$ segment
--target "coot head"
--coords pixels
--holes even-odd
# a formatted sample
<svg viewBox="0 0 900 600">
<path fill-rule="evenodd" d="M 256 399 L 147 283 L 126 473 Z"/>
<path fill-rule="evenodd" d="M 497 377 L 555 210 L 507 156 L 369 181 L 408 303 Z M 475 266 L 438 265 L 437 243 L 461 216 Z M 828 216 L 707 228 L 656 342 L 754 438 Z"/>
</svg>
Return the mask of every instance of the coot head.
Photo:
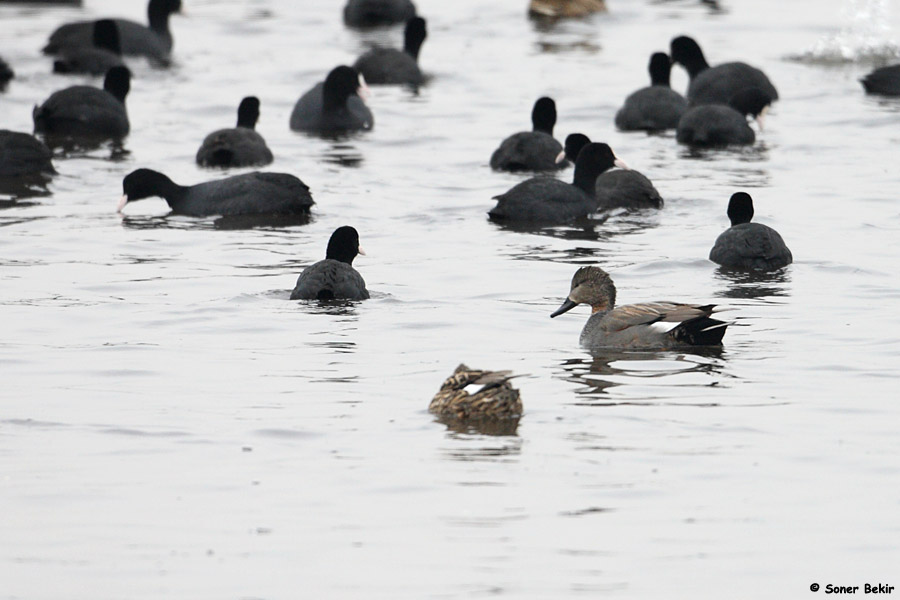
<svg viewBox="0 0 900 600">
<path fill-rule="evenodd" d="M 148 4 L 148 20 L 152 23 L 161 19 L 168 19 L 168 17 L 171 13 L 180 12 L 182 8 L 182 4 L 181 0 L 151 0 Z"/>
<path fill-rule="evenodd" d="M 360 91 L 364 89 L 364 82 L 360 74 L 354 68 L 347 66 L 338 66 L 331 71 L 326 78 L 323 87 L 323 104 L 326 109 L 336 108 L 345 105 L 348 98 L 352 95 L 358 95 Z"/>
<path fill-rule="evenodd" d="M 254 129 L 259 117 L 260 111 L 260 102 L 257 97 L 251 96 L 243 99 L 240 104 L 238 110 L 238 116 L 237 127 L 241 127 Z"/>
<path fill-rule="evenodd" d="M 670 81 L 671 61 L 667 54 L 660 52 L 656 52 L 651 57 L 648 67 L 651 80 L 651 85 L 660 85 L 670 87 Z"/>
<path fill-rule="evenodd" d="M 754 212 L 752 199 L 750 195 L 744 192 L 737 192 L 731 196 L 727 210 L 727 214 L 733 226 L 744 223 L 749 223 L 753 216 Z"/>
<path fill-rule="evenodd" d="M 557 158 L 556 162 L 559 163 L 567 159 L 575 163 L 580 152 L 586 145 L 590 143 L 590 139 L 586 135 L 579 133 L 568 134 L 565 140 L 564 149 Z"/>
<path fill-rule="evenodd" d="M 353 259 L 359 254 L 366 255 L 360 245 L 358 233 L 356 229 L 350 226 L 342 226 L 335 230 L 329 240 L 326 252 L 326 258 L 335 260 L 349 264 L 352 264 Z"/>
<path fill-rule="evenodd" d="M 404 34 L 404 51 L 412 57 L 417 59 L 420 51 L 421 46 L 427 36 L 426 22 L 424 18 L 419 17 L 415 17 L 407 21 Z"/>
<path fill-rule="evenodd" d="M 693 39 L 687 36 L 680 36 L 673 39 L 670 44 L 670 52 L 672 62 L 680 64 L 687 69 L 689 73 L 692 77 L 709 66 L 698 43 Z"/>
<path fill-rule="evenodd" d="M 118 205 L 117 211 L 121 211 L 127 202 L 153 197 L 163 197 L 175 184 L 166 175 L 150 169 L 142 168 L 129 173 L 123 180 L 123 195 Z"/>
<path fill-rule="evenodd" d="M 593 196 L 595 193 L 594 188 L 597 177 L 601 174 L 614 166 L 627 169 L 626 164 L 616 157 L 611 148 L 606 143 L 589 143 L 582 148 L 576 160 L 573 184 Z"/>
<path fill-rule="evenodd" d="M 556 106 L 554 100 L 548 97 L 541 97 L 535 102 L 532 113 L 532 117 L 533 131 L 546 133 L 552 136 L 557 117 Z"/>
<path fill-rule="evenodd" d="M 94 47 L 104 49 L 121 56 L 120 38 L 117 25 L 112 19 L 102 19 L 94 22 L 92 37 L 92 42 Z"/>
<path fill-rule="evenodd" d="M 121 66 L 110 67 L 105 76 L 104 83 L 104 89 L 120 101 L 124 103 L 126 97 L 130 90 L 130 80 L 131 74 L 127 67 Z"/>
<path fill-rule="evenodd" d="M 762 129 L 765 113 L 772 101 L 771 97 L 761 89 L 756 87 L 745 88 L 733 96 L 729 102 L 730 106 L 745 116 L 752 116 Z"/>
</svg>

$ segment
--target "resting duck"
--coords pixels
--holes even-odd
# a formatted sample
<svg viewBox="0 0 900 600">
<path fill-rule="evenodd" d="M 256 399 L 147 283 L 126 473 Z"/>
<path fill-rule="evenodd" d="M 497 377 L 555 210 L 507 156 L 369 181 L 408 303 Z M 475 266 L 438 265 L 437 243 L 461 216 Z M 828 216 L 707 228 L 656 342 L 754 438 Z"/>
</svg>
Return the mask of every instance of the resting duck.
<svg viewBox="0 0 900 600">
<path fill-rule="evenodd" d="M 510 385 L 511 371 L 491 371 L 472 369 L 461 363 L 442 385 L 440 391 L 433 397 L 428 410 L 441 416 L 464 420 L 472 418 L 500 418 L 517 419 L 522 415 L 523 409 L 519 391 Z M 477 392 L 471 394 L 464 389 L 470 384 L 483 385 Z"/>
<path fill-rule="evenodd" d="M 605 4 L 604 0 L 531 0 L 528 11 L 530 16 L 537 17 L 548 17 L 552 18 L 569 17 L 580 17 L 599 12 L 606 12 L 607 8 Z"/>
</svg>

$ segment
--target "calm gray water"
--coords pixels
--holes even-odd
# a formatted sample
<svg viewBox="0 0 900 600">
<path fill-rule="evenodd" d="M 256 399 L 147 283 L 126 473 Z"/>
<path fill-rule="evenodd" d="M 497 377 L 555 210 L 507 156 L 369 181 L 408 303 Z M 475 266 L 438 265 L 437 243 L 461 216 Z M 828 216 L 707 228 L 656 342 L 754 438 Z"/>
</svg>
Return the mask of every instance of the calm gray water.
<svg viewBox="0 0 900 600">
<path fill-rule="evenodd" d="M 726 1 L 727 12 L 713 13 L 696 2 L 610 1 L 611 14 L 541 29 L 525 17 L 525 0 L 417 2 L 430 27 L 420 61 L 434 80 L 417 95 L 399 87 L 374 89 L 375 131 L 336 142 L 292 133 L 286 125 L 294 101 L 335 65 L 350 62 L 375 38 L 400 44 L 400 29 L 361 34 L 342 27 L 339 0 L 185 0 L 186 15 L 173 17 L 177 65 L 165 72 L 138 61 L 128 105 L 133 129 L 116 161 L 108 148 L 58 160 L 48 196 L 6 202 L 0 212 L 0 373 L 0 598 L 231 598 L 806 598 L 811 584 L 900 583 L 900 404 L 899 171 L 900 102 L 866 97 L 857 80 L 871 65 L 787 61 L 846 25 L 841 2 Z M 528 127 L 531 104 L 546 93 L 558 101 L 557 137 L 583 130 L 654 180 L 668 204 L 657 214 L 615 215 L 592 231 L 558 228 L 541 234 L 503 230 L 485 219 L 492 200 L 522 177 L 491 172 L 486 162 L 500 138 Z M 647 57 L 682 32 L 696 36 L 712 64 L 741 58 L 765 69 L 782 93 L 753 149 L 692 155 L 667 136 L 617 133 L 612 117 L 626 95 L 647 83 Z M 269 169 L 297 174 L 312 188 L 317 205 L 310 225 L 229 230 L 213 219 L 170 217 L 164 201 L 150 198 L 115 214 L 123 175 L 140 166 L 162 170 L 182 184 L 221 176 L 195 167 L 192 157 L 206 133 L 233 124 L 239 99 L 251 93 L 263 101 L 259 128 L 277 157 Z M 600 264 L 614 276 L 622 303 L 664 299 L 722 303 L 734 322 L 719 353 L 588 354 L 577 345 L 586 307 L 551 320 L 577 265 Z M 143 21 L 144 3 L 86 0 L 84 10 L 0 6 L 0 52 L 20 75 L 0 98 L 0 127 L 30 132 L 32 105 L 79 79 L 54 76 L 38 49 L 58 22 L 120 13 Z M 474 367 L 515 370 L 526 410 L 515 436 L 450 431 L 425 410 L 432 395 L 461 360 Z M 705 257 L 726 222 L 726 200 L 741 188 L 755 196 L 757 220 L 777 228 L 793 251 L 795 264 L 769 277 L 742 278 L 720 272 Z M 301 268 L 323 257 L 329 233 L 344 223 L 356 226 L 368 255 L 355 261 L 374 296 L 364 303 L 330 306 L 287 300 Z M 676 69 L 672 85 L 683 90 L 688 78 Z"/>
</svg>

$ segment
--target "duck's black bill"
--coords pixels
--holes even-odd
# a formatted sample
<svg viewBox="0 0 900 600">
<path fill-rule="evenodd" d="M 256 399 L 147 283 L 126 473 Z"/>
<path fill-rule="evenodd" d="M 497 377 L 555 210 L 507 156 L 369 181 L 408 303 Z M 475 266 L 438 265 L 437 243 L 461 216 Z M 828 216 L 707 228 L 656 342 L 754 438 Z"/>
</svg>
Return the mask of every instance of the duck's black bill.
<svg viewBox="0 0 900 600">
<path fill-rule="evenodd" d="M 566 312 L 578 305 L 578 304 L 567 298 L 563 304 L 556 311 L 549 316 L 553 318 Z"/>
</svg>

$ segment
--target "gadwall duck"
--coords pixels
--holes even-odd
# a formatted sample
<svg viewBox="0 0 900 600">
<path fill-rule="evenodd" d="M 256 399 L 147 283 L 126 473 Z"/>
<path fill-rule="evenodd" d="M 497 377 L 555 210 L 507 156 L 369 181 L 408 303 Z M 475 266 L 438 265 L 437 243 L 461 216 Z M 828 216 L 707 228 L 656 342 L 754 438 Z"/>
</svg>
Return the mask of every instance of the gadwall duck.
<svg viewBox="0 0 900 600">
<path fill-rule="evenodd" d="M 352 266 L 353 259 L 359 254 L 366 255 L 360 245 L 358 232 L 354 227 L 342 226 L 335 230 L 329 240 L 326 252 L 326 258 L 309 266 L 301 273 L 291 294 L 290 299 L 347 300 L 361 300 L 369 298 L 364 279 Z"/>
<path fill-rule="evenodd" d="M 670 51 L 672 62 L 679 63 L 687 70 L 690 80 L 686 96 L 691 105 L 712 104 L 727 104 L 735 94 L 748 87 L 757 87 L 768 96 L 771 102 L 779 98 L 777 91 L 766 75 L 762 71 L 743 62 L 731 62 L 718 65 L 714 67 L 709 66 L 699 45 L 694 39 L 686 36 L 680 36 L 673 39 L 670 44 Z"/>
<path fill-rule="evenodd" d="M 504 139 L 499 146 L 492 154 L 490 161 L 491 168 L 495 170 L 516 172 L 517 171 L 544 171 L 562 168 L 567 164 L 556 160 L 563 147 L 553 136 L 553 131 L 557 118 L 556 104 L 552 98 L 542 97 L 535 102 L 531 117 L 533 129 L 529 131 L 518 132 Z"/>
<path fill-rule="evenodd" d="M 522 415 L 523 407 L 518 390 L 509 383 L 511 371 L 491 371 L 472 369 L 461 363 L 442 386 L 429 405 L 429 411 L 442 416 L 464 420 L 476 418 L 505 418 L 516 419 Z M 471 394 L 464 389 L 471 384 L 483 386 L 477 391 Z"/>
<path fill-rule="evenodd" d="M 207 135 L 197 153 L 196 158 L 197 164 L 208 167 L 237 167 L 266 165 L 273 161 L 273 156 L 264 139 L 255 129 L 260 113 L 260 103 L 257 97 L 250 96 L 243 99 L 239 105 L 237 124 L 236 128 L 221 129 Z"/>
<path fill-rule="evenodd" d="M 536 17 L 548 17 L 552 18 L 569 17 L 581 17 L 598 12 L 605 12 L 607 9 L 604 0 L 531 0 L 528 9 L 529 15 Z"/>
<path fill-rule="evenodd" d="M 659 52 L 652 54 L 648 68 L 652 85 L 640 89 L 629 95 L 615 117 L 615 124 L 620 130 L 629 131 L 641 130 L 654 131 L 674 129 L 688 106 L 685 98 L 670 87 L 671 62 L 667 54 Z"/>
<path fill-rule="evenodd" d="M 731 196 L 727 211 L 732 226 L 719 235 L 709 255 L 710 260 L 724 267 L 740 269 L 775 270 L 792 263 L 792 254 L 778 232 L 762 223 L 750 223 L 754 213 L 752 197 L 744 192 L 737 192 Z"/>
<path fill-rule="evenodd" d="M 592 314 L 581 332 L 580 344 L 588 348 L 666 349 L 687 346 L 703 346 L 720 344 L 728 324 L 710 317 L 716 305 L 683 304 L 665 301 L 615 306 L 616 288 L 609 275 L 599 267 L 589 266 L 577 270 L 572 280 L 570 292 L 565 302 L 550 316 L 553 318 L 570 310 L 582 302 L 592 307 Z M 680 324 L 668 331 L 655 329 L 652 325 L 659 322 L 675 322 Z"/>
</svg>

